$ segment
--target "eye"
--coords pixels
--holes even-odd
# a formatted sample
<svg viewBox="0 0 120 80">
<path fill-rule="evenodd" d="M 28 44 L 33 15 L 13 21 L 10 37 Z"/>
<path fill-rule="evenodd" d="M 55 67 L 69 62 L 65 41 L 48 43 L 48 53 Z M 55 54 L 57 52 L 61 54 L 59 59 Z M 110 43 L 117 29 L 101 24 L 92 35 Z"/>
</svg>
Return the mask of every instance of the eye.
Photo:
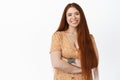
<svg viewBox="0 0 120 80">
<path fill-rule="evenodd" d="M 72 16 L 72 14 L 70 13 L 68 13 L 67 16 Z"/>
<path fill-rule="evenodd" d="M 80 15 L 80 13 L 79 12 L 75 12 L 75 15 Z"/>
</svg>

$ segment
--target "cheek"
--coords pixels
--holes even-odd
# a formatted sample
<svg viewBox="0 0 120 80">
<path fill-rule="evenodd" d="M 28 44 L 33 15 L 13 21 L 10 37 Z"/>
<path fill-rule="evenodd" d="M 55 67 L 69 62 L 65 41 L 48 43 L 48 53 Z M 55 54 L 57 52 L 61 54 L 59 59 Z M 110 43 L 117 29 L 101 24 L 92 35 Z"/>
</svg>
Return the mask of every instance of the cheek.
<svg viewBox="0 0 120 80">
<path fill-rule="evenodd" d="M 79 19 L 80 19 L 80 16 L 75 16 Z"/>
<path fill-rule="evenodd" d="M 81 19 L 79 15 L 78 19 L 80 23 L 80 21 Z"/>
<path fill-rule="evenodd" d="M 66 19 L 69 24 L 70 21 L 70 17 L 67 17 Z"/>
</svg>

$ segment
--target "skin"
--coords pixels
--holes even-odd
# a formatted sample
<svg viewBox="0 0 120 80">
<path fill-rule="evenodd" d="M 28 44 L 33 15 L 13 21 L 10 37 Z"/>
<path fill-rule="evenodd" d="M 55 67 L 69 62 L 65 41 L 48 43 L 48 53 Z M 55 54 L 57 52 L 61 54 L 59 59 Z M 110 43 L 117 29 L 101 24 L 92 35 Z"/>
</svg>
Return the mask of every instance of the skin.
<svg viewBox="0 0 120 80">
<path fill-rule="evenodd" d="M 81 69 L 78 65 L 77 67 L 78 64 L 74 64 L 74 65 L 67 63 L 67 59 L 66 59 L 62 57 L 61 56 L 61 52 L 59 51 L 53 51 L 55 52 L 51 52 L 51 61 L 54 68 L 59 69 L 65 72 L 72 73 L 81 73 Z M 76 9 L 72 7 L 71 8 L 70 7 L 66 13 L 66 15 L 67 21 L 69 25 L 69 29 L 66 31 L 65 31 L 67 35 L 70 35 L 68 36 L 72 39 L 74 40 L 71 40 L 71 42 L 76 44 L 77 43 L 73 41 L 77 41 L 73 38 L 72 38 L 73 36 L 76 37 L 77 36 L 76 33 L 76 28 L 80 21 L 80 14 L 77 9 Z M 72 35 L 72 37 L 70 36 Z"/>
<path fill-rule="evenodd" d="M 68 38 L 69 38 L 71 42 L 75 47 L 76 48 L 78 49 L 79 48 L 78 45 L 77 40 L 77 36 L 76 27 L 79 25 L 80 21 L 80 14 L 78 10 L 76 8 L 72 7 L 71 8 L 70 7 L 66 13 L 66 16 L 67 22 L 69 25 L 68 31 L 67 29 L 65 32 L 66 33 Z M 80 60 L 79 59 L 75 59 L 75 63 L 72 63 L 72 65 L 79 67 L 81 67 L 80 62 Z M 64 59 L 66 58 L 62 59 L 66 61 L 68 61 Z"/>
<path fill-rule="evenodd" d="M 73 30 L 76 30 L 76 28 L 80 22 L 80 14 L 78 10 L 76 8 L 72 7 L 71 8 L 70 7 L 66 13 L 67 22 L 69 25 L 69 29 Z M 73 29 L 71 29 L 71 28 L 72 28 Z"/>
<path fill-rule="evenodd" d="M 67 59 L 66 59 L 62 57 L 61 56 L 61 51 L 53 51 L 55 52 L 51 52 L 50 56 L 51 54 L 51 59 L 52 65 L 54 68 L 59 69 L 65 72 L 75 74 L 83 72 L 82 71 L 80 67 L 81 67 L 80 62 L 80 60 L 79 59 L 75 59 L 75 63 L 69 64 L 68 62 L 67 64 Z M 77 36 L 76 27 L 79 25 L 80 21 L 80 15 L 79 11 L 75 8 L 74 7 L 70 7 L 66 13 L 67 24 L 68 23 L 69 24 L 68 28 L 69 27 L 65 32 L 73 45 L 74 45 L 76 49 L 80 48 L 78 46 L 77 40 Z M 92 38 L 94 37 L 91 37 L 93 42 L 96 53 L 97 53 L 97 50 L 94 39 Z"/>
<path fill-rule="evenodd" d="M 65 31 L 72 44 L 78 49 L 79 48 L 78 45 L 77 40 L 77 36 L 76 27 L 79 25 L 80 21 L 80 14 L 78 10 L 76 8 L 72 7 L 71 8 L 70 7 L 66 13 L 67 23 L 69 24 L 69 28 Z"/>
</svg>

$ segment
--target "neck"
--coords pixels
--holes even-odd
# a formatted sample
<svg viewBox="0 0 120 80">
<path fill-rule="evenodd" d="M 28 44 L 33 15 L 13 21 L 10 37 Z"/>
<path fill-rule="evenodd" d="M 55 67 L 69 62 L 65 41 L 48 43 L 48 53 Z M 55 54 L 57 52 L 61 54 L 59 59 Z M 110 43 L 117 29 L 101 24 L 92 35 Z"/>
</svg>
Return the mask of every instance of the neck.
<svg viewBox="0 0 120 80">
<path fill-rule="evenodd" d="M 77 33 L 77 32 L 76 28 L 71 28 L 69 27 L 67 31 L 66 29 L 66 32 L 76 35 Z"/>
</svg>

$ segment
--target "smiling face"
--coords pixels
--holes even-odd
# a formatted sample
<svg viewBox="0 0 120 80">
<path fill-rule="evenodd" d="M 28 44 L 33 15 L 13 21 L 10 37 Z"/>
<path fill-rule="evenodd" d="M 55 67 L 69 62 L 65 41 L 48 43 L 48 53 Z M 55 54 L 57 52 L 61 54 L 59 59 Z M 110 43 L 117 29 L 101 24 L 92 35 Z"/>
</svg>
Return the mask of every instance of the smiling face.
<svg viewBox="0 0 120 80">
<path fill-rule="evenodd" d="M 79 25 L 80 21 L 80 15 L 79 11 L 75 8 L 73 7 L 71 7 L 67 10 L 66 15 L 66 19 L 69 26 L 70 27 L 77 27 Z"/>
</svg>

